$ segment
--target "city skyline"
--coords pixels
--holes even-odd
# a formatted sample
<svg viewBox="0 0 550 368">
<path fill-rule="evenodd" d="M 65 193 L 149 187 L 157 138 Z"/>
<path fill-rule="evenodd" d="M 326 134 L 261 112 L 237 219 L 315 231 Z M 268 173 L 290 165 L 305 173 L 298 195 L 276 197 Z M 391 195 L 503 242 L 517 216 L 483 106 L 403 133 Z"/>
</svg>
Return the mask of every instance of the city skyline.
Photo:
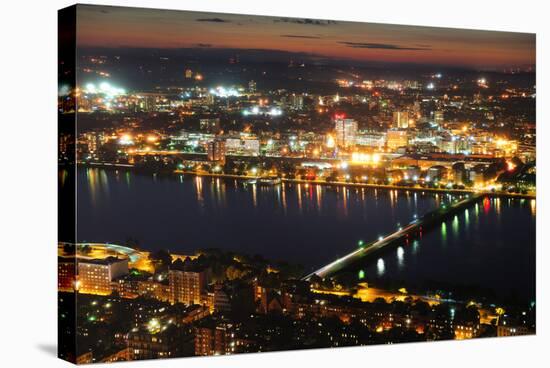
<svg viewBox="0 0 550 368">
<path fill-rule="evenodd" d="M 60 36 L 58 108 L 59 232 L 58 251 L 59 357 L 77 363 L 89 363 L 444 340 L 536 334 L 536 289 L 537 145 L 535 35 L 524 34 L 243 15 L 77 5 L 60 11 Z"/>
</svg>

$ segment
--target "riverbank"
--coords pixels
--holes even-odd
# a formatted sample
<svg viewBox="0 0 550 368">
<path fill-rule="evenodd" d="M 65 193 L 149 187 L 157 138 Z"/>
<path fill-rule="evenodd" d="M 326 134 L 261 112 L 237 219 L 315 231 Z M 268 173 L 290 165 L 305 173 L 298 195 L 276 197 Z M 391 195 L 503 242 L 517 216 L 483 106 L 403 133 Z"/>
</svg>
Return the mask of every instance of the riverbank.
<svg viewBox="0 0 550 368">
<path fill-rule="evenodd" d="M 426 188 L 422 187 L 413 187 L 381 184 L 361 183 L 356 183 L 335 181 L 311 180 L 299 179 L 281 178 L 282 182 L 287 183 L 291 183 L 311 185 L 320 185 L 332 187 L 368 188 L 375 189 L 434 193 L 461 195 L 468 194 L 474 194 L 487 195 L 491 197 L 498 197 L 526 199 L 536 199 L 536 194 L 527 194 L 503 192 L 482 191 L 471 189 Z M 174 173 L 180 175 L 187 175 L 234 179 L 241 180 L 250 180 L 259 179 L 259 176 L 240 175 L 220 173 L 200 172 L 200 173 L 182 170 L 175 170 Z"/>
<path fill-rule="evenodd" d="M 373 189 L 421 192 L 448 194 L 484 194 L 493 197 L 509 198 L 530 199 L 536 199 L 536 194 L 526 193 L 528 194 L 490 191 L 484 191 L 472 189 L 436 188 L 417 187 L 380 184 L 333 181 L 281 178 L 281 182 L 314 185 L 320 185 L 332 187 L 369 188 Z M 222 173 L 198 172 L 177 169 L 173 171 L 160 173 L 163 175 L 168 175 L 172 174 L 181 175 L 187 175 L 244 180 L 251 180 L 260 179 L 260 177 L 251 175 L 242 175 Z M 119 164 L 94 162 L 90 163 L 83 162 L 78 162 L 79 165 L 99 168 L 112 169 L 137 170 L 136 166 L 129 164 Z"/>
</svg>

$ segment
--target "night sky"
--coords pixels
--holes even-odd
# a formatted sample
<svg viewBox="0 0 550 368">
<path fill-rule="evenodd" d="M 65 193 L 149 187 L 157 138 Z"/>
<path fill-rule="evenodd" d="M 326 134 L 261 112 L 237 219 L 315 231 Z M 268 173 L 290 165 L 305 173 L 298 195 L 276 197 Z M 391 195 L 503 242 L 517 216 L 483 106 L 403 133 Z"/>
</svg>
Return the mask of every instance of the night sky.
<svg viewBox="0 0 550 368">
<path fill-rule="evenodd" d="M 328 59 L 346 59 L 363 62 L 425 64 L 477 69 L 495 69 L 531 66 L 535 64 L 535 34 L 438 28 L 290 18 L 148 9 L 78 5 L 78 46 L 83 47 L 107 47 L 111 48 L 128 47 L 153 48 L 223 48 L 275 50 L 311 54 L 311 58 Z"/>
</svg>

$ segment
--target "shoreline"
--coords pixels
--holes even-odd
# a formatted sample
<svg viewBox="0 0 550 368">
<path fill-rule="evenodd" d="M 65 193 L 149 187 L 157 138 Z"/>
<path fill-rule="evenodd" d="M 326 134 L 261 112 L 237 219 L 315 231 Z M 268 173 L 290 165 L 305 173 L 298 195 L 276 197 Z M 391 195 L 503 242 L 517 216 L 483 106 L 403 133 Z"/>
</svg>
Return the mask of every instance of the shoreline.
<svg viewBox="0 0 550 368">
<path fill-rule="evenodd" d="M 453 194 L 457 195 L 474 194 L 486 195 L 492 197 L 504 197 L 524 199 L 536 199 L 536 194 L 526 194 L 502 192 L 478 191 L 471 189 L 450 189 L 434 188 L 412 187 L 392 185 L 342 182 L 334 181 L 329 182 L 320 180 L 312 180 L 298 179 L 280 178 L 283 183 L 319 185 L 336 187 L 368 188 L 372 189 L 391 190 L 438 193 L 445 194 Z M 257 176 L 252 176 L 228 174 L 200 173 L 179 170 L 175 170 L 173 174 L 210 177 L 219 178 L 225 178 L 241 180 L 248 180 L 261 179 Z"/>
<path fill-rule="evenodd" d="M 456 189 L 415 187 L 392 185 L 332 181 L 297 179 L 281 178 L 281 182 L 286 183 L 320 185 L 331 187 L 369 188 L 372 189 L 420 192 L 427 192 L 441 194 L 452 194 L 456 195 L 475 194 L 486 195 L 490 197 L 497 198 L 536 199 L 536 194 L 527 194 L 503 192 L 479 191 L 472 189 Z M 177 175 L 187 175 L 203 177 L 234 179 L 243 181 L 260 179 L 259 176 L 228 174 L 225 173 L 219 174 L 207 172 L 195 172 L 176 169 L 172 171 L 159 173 L 150 171 L 142 171 L 138 169 L 133 165 L 127 164 L 99 163 L 86 163 L 80 162 L 76 166 L 87 167 L 93 167 L 118 170 L 129 170 L 166 176 Z M 260 184 L 263 185 L 271 185 L 269 184 Z"/>
</svg>

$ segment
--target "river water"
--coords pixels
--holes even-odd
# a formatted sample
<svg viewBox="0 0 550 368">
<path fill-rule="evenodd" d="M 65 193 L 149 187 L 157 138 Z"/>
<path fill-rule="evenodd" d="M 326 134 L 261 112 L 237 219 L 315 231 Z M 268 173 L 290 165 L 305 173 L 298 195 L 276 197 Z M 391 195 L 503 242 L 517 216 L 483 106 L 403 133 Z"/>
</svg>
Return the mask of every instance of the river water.
<svg viewBox="0 0 550 368">
<path fill-rule="evenodd" d="M 429 211 L 451 197 L 443 194 L 335 187 L 300 184 L 287 184 L 276 186 L 262 186 L 232 179 L 186 176 L 159 177 L 123 171 L 78 168 L 78 241 L 126 243 L 130 238 L 146 250 L 165 249 L 186 254 L 201 248 L 218 248 L 252 254 L 259 254 L 267 258 L 302 264 L 306 271 L 313 270 L 355 249 L 359 240 L 370 241 Z M 421 238 L 364 261 L 357 270 L 362 270 L 366 280 L 374 282 L 402 281 L 404 285 L 417 285 L 434 282 L 487 289 L 499 294 L 516 294 L 525 299 L 534 298 L 536 200 L 507 199 L 501 198 L 482 202 L 425 234 Z"/>
</svg>

